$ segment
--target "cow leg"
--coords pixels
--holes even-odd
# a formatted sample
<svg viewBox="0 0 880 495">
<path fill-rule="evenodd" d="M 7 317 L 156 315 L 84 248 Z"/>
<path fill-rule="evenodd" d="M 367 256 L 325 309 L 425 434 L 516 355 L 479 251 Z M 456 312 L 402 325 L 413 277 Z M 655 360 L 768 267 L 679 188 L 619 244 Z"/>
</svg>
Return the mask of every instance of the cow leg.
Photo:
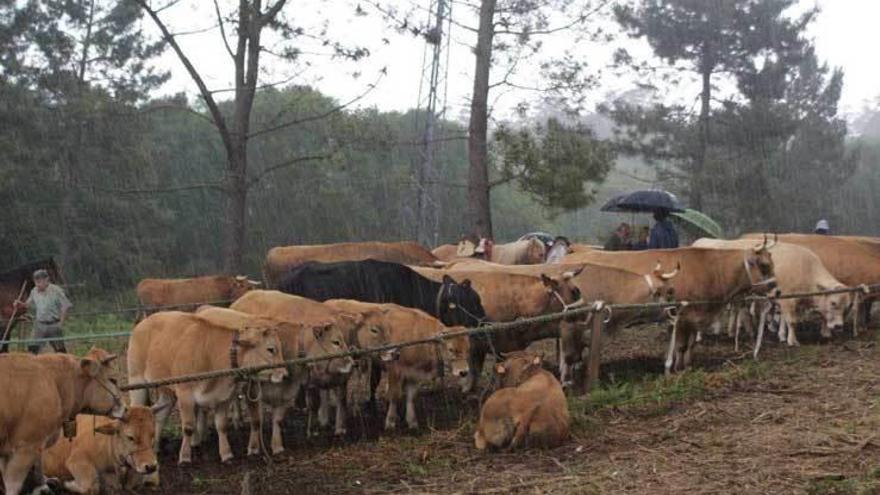
<svg viewBox="0 0 880 495">
<path fill-rule="evenodd" d="M 250 430 L 247 452 L 247 456 L 259 455 L 261 451 L 260 444 L 261 444 L 262 426 L 263 415 L 262 414 L 261 403 L 258 401 L 252 401 L 248 400 L 247 405 L 249 410 Z"/>
<path fill-rule="evenodd" d="M 330 394 L 329 390 L 323 388 L 319 390 L 318 424 L 321 428 L 325 428 L 329 426 L 330 420 Z"/>
<path fill-rule="evenodd" d="M 161 434 L 168 419 L 172 411 L 172 407 L 176 399 L 174 396 L 166 393 L 160 393 L 158 401 L 155 407 L 154 420 L 155 424 L 154 447 L 154 451 L 158 452 L 159 450 Z"/>
<path fill-rule="evenodd" d="M 693 354 L 693 350 L 697 341 L 696 337 L 698 332 L 690 325 L 686 325 L 686 330 L 683 335 L 684 350 L 681 359 L 681 371 L 689 369 L 691 365 Z"/>
<path fill-rule="evenodd" d="M 194 398 L 189 394 L 185 393 L 178 396 L 178 409 L 180 417 L 182 435 L 182 439 L 179 454 L 179 459 L 178 463 L 181 465 L 190 464 L 192 461 L 192 450 L 191 445 L 195 427 L 195 409 Z"/>
<path fill-rule="evenodd" d="M 767 316 L 769 312 L 772 307 L 771 305 L 767 305 L 761 309 L 759 318 L 758 329 L 755 346 L 753 353 L 753 358 L 757 360 L 757 357 L 763 342 L 764 331 L 767 324 Z"/>
<path fill-rule="evenodd" d="M 208 409 L 201 407 L 196 407 L 196 419 L 195 432 L 193 436 L 192 446 L 197 449 L 207 437 L 207 423 Z"/>
<path fill-rule="evenodd" d="M 391 366 L 387 375 L 387 393 L 386 393 L 388 404 L 385 425 L 385 430 L 392 430 L 397 428 L 399 416 L 398 411 L 398 404 L 403 393 L 402 388 L 402 378 L 396 369 L 396 366 Z"/>
<path fill-rule="evenodd" d="M 83 494 L 92 493 L 98 494 L 99 490 L 99 481 L 98 474 L 93 463 L 90 459 L 76 459 L 72 457 L 66 464 L 66 466 L 73 477 L 73 480 L 64 482 L 64 488 L 71 492 Z"/>
<path fill-rule="evenodd" d="M 346 426 L 347 418 L 347 384 L 336 387 L 330 391 L 330 393 L 333 403 L 336 408 L 336 417 L 334 434 L 337 436 L 344 436 L 347 432 Z"/>
<path fill-rule="evenodd" d="M 371 408 L 375 410 L 376 406 L 376 391 L 381 380 L 382 374 L 382 364 L 373 360 L 370 367 L 370 379 L 369 402 Z"/>
<path fill-rule="evenodd" d="M 419 426 L 416 411 L 415 401 L 419 388 L 419 383 L 411 380 L 407 380 L 404 386 L 406 397 L 406 421 L 409 428 L 413 430 L 418 429 Z"/>
<path fill-rule="evenodd" d="M 282 423 L 286 413 L 288 406 L 286 403 L 281 405 L 277 405 L 272 408 L 272 428 L 271 449 L 273 454 L 279 454 L 284 451 L 283 438 Z"/>
<path fill-rule="evenodd" d="M 40 453 L 39 447 L 35 446 L 23 446 L 15 449 L 7 461 L 3 473 L 4 490 L 6 495 L 19 495 L 25 480 L 29 472 L 39 457 Z"/>
<path fill-rule="evenodd" d="M 482 338 L 471 338 L 471 347 L 468 358 L 468 367 L 469 365 L 468 379 L 464 389 L 464 394 L 469 394 L 476 391 L 480 376 L 482 372 L 487 351 L 486 346 Z M 491 337 L 485 336 L 486 340 Z"/>
<path fill-rule="evenodd" d="M 665 366 L 665 374 L 669 376 L 672 372 L 676 363 L 675 360 L 677 352 L 676 351 L 676 342 L 679 332 L 679 324 L 678 320 L 675 320 L 672 325 L 672 329 L 670 337 L 670 341 Z"/>
<path fill-rule="evenodd" d="M 214 410 L 214 418 L 218 436 L 218 448 L 221 462 L 226 463 L 234 458 L 228 438 L 228 417 L 229 403 L 224 404 L 219 404 Z M 233 394 L 232 401 L 237 401 L 237 397 Z"/>
</svg>

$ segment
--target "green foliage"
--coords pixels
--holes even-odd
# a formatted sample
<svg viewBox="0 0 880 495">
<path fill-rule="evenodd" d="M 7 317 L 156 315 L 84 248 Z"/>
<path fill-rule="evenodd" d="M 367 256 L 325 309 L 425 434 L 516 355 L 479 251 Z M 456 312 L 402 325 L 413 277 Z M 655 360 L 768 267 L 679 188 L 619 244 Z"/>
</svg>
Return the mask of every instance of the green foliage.
<svg viewBox="0 0 880 495">
<path fill-rule="evenodd" d="M 538 125 L 533 129 L 523 128 L 515 131 L 501 125 L 493 136 L 499 149 L 498 153 L 501 164 L 501 173 L 504 181 L 515 180 L 521 189 L 531 194 L 535 201 L 549 209 L 572 210 L 589 204 L 595 199 L 596 186 L 604 180 L 613 165 L 614 155 L 610 145 L 595 138 L 591 130 L 583 125 L 567 126 L 552 118 L 547 120 L 546 126 Z"/>
</svg>

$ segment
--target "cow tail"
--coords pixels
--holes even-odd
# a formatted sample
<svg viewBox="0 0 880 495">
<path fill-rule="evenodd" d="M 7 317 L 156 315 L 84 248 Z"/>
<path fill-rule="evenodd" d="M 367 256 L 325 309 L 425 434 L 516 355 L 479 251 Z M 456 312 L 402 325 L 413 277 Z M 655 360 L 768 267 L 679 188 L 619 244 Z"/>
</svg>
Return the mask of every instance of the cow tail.
<svg viewBox="0 0 880 495">
<path fill-rule="evenodd" d="M 541 405 L 541 402 L 535 404 L 523 415 L 518 423 L 512 440 L 508 449 L 512 450 L 523 444 L 529 431 L 531 423 L 534 417 Z"/>
</svg>

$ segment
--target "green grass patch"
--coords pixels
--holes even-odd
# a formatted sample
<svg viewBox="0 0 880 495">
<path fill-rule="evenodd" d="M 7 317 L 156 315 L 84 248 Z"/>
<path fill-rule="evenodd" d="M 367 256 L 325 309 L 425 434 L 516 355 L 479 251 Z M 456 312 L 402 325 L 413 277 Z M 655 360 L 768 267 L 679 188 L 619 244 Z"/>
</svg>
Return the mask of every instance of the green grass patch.
<svg viewBox="0 0 880 495">
<path fill-rule="evenodd" d="M 875 469 L 868 475 L 864 477 L 853 478 L 831 477 L 809 481 L 806 491 L 808 495 L 870 495 L 880 493 L 880 480 L 878 480 L 879 470 Z"/>
</svg>

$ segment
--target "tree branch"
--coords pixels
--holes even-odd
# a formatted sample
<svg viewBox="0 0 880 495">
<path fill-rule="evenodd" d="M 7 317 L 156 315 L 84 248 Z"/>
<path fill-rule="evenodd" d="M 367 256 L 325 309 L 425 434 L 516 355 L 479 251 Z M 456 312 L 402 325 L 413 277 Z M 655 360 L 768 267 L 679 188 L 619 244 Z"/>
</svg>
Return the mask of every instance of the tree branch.
<svg viewBox="0 0 880 495">
<path fill-rule="evenodd" d="M 224 23 L 220 9 L 218 1 L 214 0 L 215 11 L 217 16 L 219 26 L 223 42 L 227 52 L 232 59 L 234 60 L 235 57 L 227 38 L 225 30 Z"/>
<path fill-rule="evenodd" d="M 491 189 L 497 186 L 502 185 L 508 183 L 519 177 L 516 175 L 512 175 L 505 178 L 499 179 L 492 181 L 490 181 L 488 185 L 489 189 Z"/>
<path fill-rule="evenodd" d="M 91 190 L 105 193 L 120 194 L 149 194 L 170 193 L 193 190 L 208 189 L 226 192 L 226 188 L 222 184 L 216 183 L 206 183 L 204 184 L 195 184 L 165 188 L 143 189 L 109 189 L 93 186 Z"/>
<path fill-rule="evenodd" d="M 580 15 L 573 21 L 565 25 L 559 26 L 554 28 L 550 28 L 542 30 L 528 31 L 496 30 L 495 35 L 507 34 L 519 36 L 528 35 L 546 35 L 570 29 L 576 25 L 584 22 L 592 15 L 599 11 L 609 4 L 612 0 L 605 0 L 596 7 Z"/>
<path fill-rule="evenodd" d="M 368 85 L 368 89 L 354 98 L 323 113 L 279 124 L 249 133 L 246 137 L 250 138 L 277 131 L 285 128 L 304 123 L 323 119 L 344 109 L 362 99 L 375 89 L 379 81 L 384 76 L 383 72 L 375 82 Z"/>
<path fill-rule="evenodd" d="M 333 154 L 323 154 L 321 155 L 308 155 L 294 158 L 271 166 L 265 169 L 248 181 L 247 186 L 249 188 L 260 182 L 265 176 L 282 169 L 290 167 L 303 162 L 329 159 Z"/>
<path fill-rule="evenodd" d="M 231 137 L 224 118 L 218 106 L 200 75 L 184 53 L 174 37 L 159 17 L 157 12 L 148 5 L 146 0 L 132 0 L 136 3 L 151 17 L 161 32 L 165 41 L 169 43 L 197 86 L 211 114 L 215 124 L 220 134 L 228 153 L 231 153 Z"/>
<path fill-rule="evenodd" d="M 266 13 L 261 15 L 259 21 L 263 25 L 264 25 L 274 19 L 278 14 L 285 4 L 287 0 L 278 0 L 273 6 L 269 7 Z"/>
</svg>

